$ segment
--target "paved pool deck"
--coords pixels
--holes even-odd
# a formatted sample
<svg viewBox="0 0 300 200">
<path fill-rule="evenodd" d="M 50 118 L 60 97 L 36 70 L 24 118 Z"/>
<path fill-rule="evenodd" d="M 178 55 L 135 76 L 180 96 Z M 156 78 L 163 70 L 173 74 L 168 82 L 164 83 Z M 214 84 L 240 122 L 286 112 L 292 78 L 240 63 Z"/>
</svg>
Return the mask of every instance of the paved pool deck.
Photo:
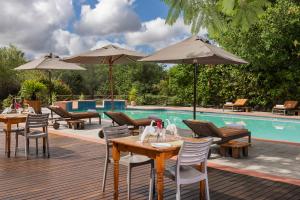
<svg viewBox="0 0 300 200">
<path fill-rule="evenodd" d="M 218 147 L 214 148 L 211 158 L 208 162 L 208 166 L 215 168 L 228 171 L 269 179 L 275 181 L 285 182 L 297 185 L 300 185 L 300 143 L 286 143 L 254 139 L 252 145 L 249 149 L 249 155 L 247 158 L 235 159 L 228 157 L 221 157 L 218 153 Z M 102 125 L 100 125 L 94 120 L 90 126 L 87 122 L 84 130 L 76 130 L 70 129 L 63 125 L 57 130 L 50 128 L 51 133 L 77 138 L 93 142 L 104 143 L 104 141 L 98 137 L 98 132 L 102 127 L 111 125 L 111 120 L 102 120 Z M 180 132 L 185 135 L 193 133 L 189 130 L 181 129 Z"/>
</svg>

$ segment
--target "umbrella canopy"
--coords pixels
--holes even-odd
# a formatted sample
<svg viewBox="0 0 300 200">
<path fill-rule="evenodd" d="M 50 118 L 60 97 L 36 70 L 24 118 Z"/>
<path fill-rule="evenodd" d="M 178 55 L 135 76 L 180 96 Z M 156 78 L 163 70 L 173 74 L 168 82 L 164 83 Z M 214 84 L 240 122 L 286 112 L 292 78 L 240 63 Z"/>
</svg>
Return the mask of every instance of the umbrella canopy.
<svg viewBox="0 0 300 200">
<path fill-rule="evenodd" d="M 139 59 L 145 56 L 144 54 L 134 51 L 118 47 L 119 46 L 111 45 L 107 45 L 107 46 L 84 53 L 64 59 L 64 61 L 69 62 L 75 63 L 90 64 L 105 64 L 109 65 L 109 70 L 110 88 L 111 94 L 112 110 L 114 106 L 113 102 L 114 100 L 113 89 L 113 79 L 112 66 L 115 64 L 128 64 L 134 62 Z"/>
<path fill-rule="evenodd" d="M 209 44 L 208 41 L 204 39 L 197 36 L 193 36 L 180 42 L 160 50 L 151 55 L 144 58 L 138 61 L 156 62 L 163 63 L 190 64 L 195 64 L 194 71 L 194 93 L 193 118 L 196 119 L 196 95 L 197 73 L 199 64 L 247 64 L 248 62 L 242 59 L 237 56 L 226 51 L 216 46 Z"/>
<path fill-rule="evenodd" d="M 14 69 L 17 70 L 86 70 L 86 69 L 75 64 L 65 62 L 58 57 L 50 53 L 49 55 L 45 55 L 44 57 L 31 61 L 16 68 Z"/>
<path fill-rule="evenodd" d="M 49 76 L 50 86 L 49 91 L 50 89 L 49 99 L 50 97 L 50 102 L 52 105 L 52 97 L 51 77 L 51 71 L 54 70 L 86 70 L 86 69 L 77 65 L 78 64 L 69 63 L 62 61 L 59 57 L 54 55 L 51 53 L 48 55 L 46 55 L 41 58 L 31 61 L 16 68 L 14 69 L 17 70 L 45 70 L 49 72 Z"/>
<path fill-rule="evenodd" d="M 134 51 L 118 47 L 119 46 L 111 45 L 107 45 L 107 46 L 84 53 L 74 56 L 69 57 L 64 59 L 64 61 L 69 62 L 75 63 L 92 64 L 105 64 L 109 65 L 114 64 L 127 64 L 133 62 L 134 62 L 139 59 L 145 57 L 145 55 L 141 53 Z"/>
<path fill-rule="evenodd" d="M 193 36 L 180 42 L 160 50 L 151 55 L 144 58 L 138 61 L 145 61 L 165 63 L 190 64 L 196 64 L 194 63 L 201 64 L 247 64 L 248 62 L 216 46 L 209 44 L 208 41 L 204 39 L 197 36 Z"/>
</svg>

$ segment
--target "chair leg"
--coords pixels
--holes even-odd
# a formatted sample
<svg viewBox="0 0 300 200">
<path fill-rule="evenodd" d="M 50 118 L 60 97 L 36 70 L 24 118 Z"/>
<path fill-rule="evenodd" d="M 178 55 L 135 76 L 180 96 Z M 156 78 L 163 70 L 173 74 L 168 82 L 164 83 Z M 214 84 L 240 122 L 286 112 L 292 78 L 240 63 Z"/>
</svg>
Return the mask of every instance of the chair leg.
<svg viewBox="0 0 300 200">
<path fill-rule="evenodd" d="M 205 184 L 206 196 L 206 200 L 210 200 L 209 190 L 208 179 L 206 174 Z"/>
<path fill-rule="evenodd" d="M 151 163 L 150 179 L 149 194 L 149 200 L 152 200 L 155 193 L 155 177 L 154 166 L 154 162 Z"/>
<path fill-rule="evenodd" d="M 29 152 L 29 139 L 27 138 L 25 138 L 25 155 L 27 160 L 28 160 Z"/>
<path fill-rule="evenodd" d="M 46 154 L 46 140 L 44 136 L 43 138 L 43 155 L 45 158 Z"/>
<path fill-rule="evenodd" d="M 107 174 L 108 164 L 108 160 L 106 157 L 105 163 L 103 176 L 102 185 L 102 194 L 105 190 L 106 180 Z"/>
<path fill-rule="evenodd" d="M 128 187 L 127 195 L 127 199 L 130 200 L 131 192 L 131 168 L 132 168 L 129 164 L 128 168 L 127 177 L 127 189 Z"/>
<path fill-rule="evenodd" d="M 91 124 L 91 118 L 89 118 L 89 124 Z"/>
<path fill-rule="evenodd" d="M 38 156 L 38 138 L 36 138 L 36 156 Z"/>
<path fill-rule="evenodd" d="M 181 196 L 180 198 L 180 184 L 178 184 L 177 187 L 176 196 L 176 200 L 180 200 Z"/>
<path fill-rule="evenodd" d="M 50 158 L 49 143 L 49 140 L 47 135 L 46 140 L 46 146 L 47 150 L 48 158 Z"/>
<path fill-rule="evenodd" d="M 15 139 L 15 156 L 17 156 L 18 146 L 18 135 L 16 132 Z"/>
</svg>

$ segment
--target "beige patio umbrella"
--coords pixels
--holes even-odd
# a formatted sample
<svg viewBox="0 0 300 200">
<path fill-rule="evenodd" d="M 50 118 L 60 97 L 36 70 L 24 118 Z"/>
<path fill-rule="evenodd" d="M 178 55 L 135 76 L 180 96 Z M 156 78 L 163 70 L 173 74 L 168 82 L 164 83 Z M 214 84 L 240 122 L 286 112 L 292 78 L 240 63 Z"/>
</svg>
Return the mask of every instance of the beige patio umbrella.
<svg viewBox="0 0 300 200">
<path fill-rule="evenodd" d="M 144 58 L 138 61 L 156 62 L 163 63 L 191 64 L 194 64 L 194 91 L 193 114 L 193 118 L 196 119 L 196 95 L 197 73 L 199 64 L 247 64 L 248 62 L 220 48 L 216 46 L 209 44 L 208 41 L 204 39 L 197 36 L 193 36 L 180 42 L 160 50 L 151 55 Z"/>
<path fill-rule="evenodd" d="M 78 64 L 69 63 L 62 61 L 59 57 L 54 55 L 51 53 L 48 55 L 46 55 L 38 59 L 31 61 L 16 68 L 14 69 L 17 70 L 44 70 L 48 72 L 49 76 L 49 80 L 50 84 L 49 93 L 50 102 L 52 105 L 52 90 L 51 71 L 54 70 L 86 70 L 86 69 L 77 65 Z"/>
<path fill-rule="evenodd" d="M 134 51 L 118 47 L 119 46 L 111 45 L 107 45 L 107 46 L 84 53 L 64 59 L 64 61 L 69 62 L 75 63 L 90 64 L 104 64 L 109 65 L 109 74 L 110 86 L 111 100 L 112 110 L 114 109 L 114 105 L 113 100 L 114 102 L 113 85 L 113 65 L 118 64 L 128 64 L 134 62 L 139 59 L 145 56 L 144 54 Z"/>
</svg>

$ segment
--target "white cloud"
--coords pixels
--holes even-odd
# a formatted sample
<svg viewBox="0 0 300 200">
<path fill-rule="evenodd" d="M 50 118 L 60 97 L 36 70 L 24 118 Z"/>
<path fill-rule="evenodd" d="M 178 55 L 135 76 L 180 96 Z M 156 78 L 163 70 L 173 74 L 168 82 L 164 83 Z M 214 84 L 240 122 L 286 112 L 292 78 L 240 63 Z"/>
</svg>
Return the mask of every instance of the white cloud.
<svg viewBox="0 0 300 200">
<path fill-rule="evenodd" d="M 102 0 L 97 4 L 96 4 L 95 8 L 92 8 L 88 5 L 83 5 L 81 11 L 81 17 L 80 21 L 75 24 L 75 29 L 78 33 L 86 35 L 105 35 L 117 33 L 123 33 L 129 31 L 135 31 L 140 29 L 141 24 L 139 18 L 133 9 L 131 5 L 132 5 L 133 1 L 127 0 Z"/>
<path fill-rule="evenodd" d="M 81 18 L 73 24 L 68 24 L 73 20 L 75 15 L 72 3 L 72 0 L 10 0 L 8 1 L 0 0 L 0 46 L 5 46 L 9 44 L 14 44 L 23 51 L 29 57 L 37 57 L 43 54 L 51 52 L 63 56 L 72 55 L 87 51 L 91 49 L 99 48 L 108 44 L 114 44 L 123 48 L 145 50 L 142 46 L 149 46 L 156 50 L 181 40 L 190 35 L 190 27 L 185 25 L 182 19 L 177 20 L 175 24 L 171 26 L 166 24 L 164 19 L 158 18 L 141 23 L 137 15 L 133 9 L 134 0 L 101 0 L 92 8 L 85 4 L 85 0 L 73 1 L 82 7 Z M 68 31 L 69 25 L 73 25 L 75 32 Z"/>
<path fill-rule="evenodd" d="M 190 26 L 185 25 L 182 18 L 180 18 L 171 26 L 165 23 L 165 19 L 158 17 L 156 19 L 142 23 L 142 27 L 139 31 L 126 33 L 125 38 L 128 44 L 136 46 L 139 45 L 147 45 L 157 50 L 162 48 L 166 46 L 177 42 L 191 35 L 190 32 Z M 206 31 L 201 29 L 200 34 L 204 34 Z"/>
<path fill-rule="evenodd" d="M 68 22 L 73 16 L 72 0 L 33 0 L 29 1 L 11 0 L 9 1 L 0 1 L 0 19 L 1 17 L 0 26 L 0 45 L 12 44 L 16 45 L 28 54 L 34 54 L 37 52 L 47 51 L 52 50 L 52 42 L 51 40 L 53 32 L 59 28 L 66 27 Z"/>
<path fill-rule="evenodd" d="M 126 33 L 125 38 L 128 44 L 136 46 L 137 45 L 148 45 L 157 50 L 161 48 L 171 44 L 182 39 L 187 36 L 190 35 L 189 28 L 188 26 L 184 25 L 183 20 L 181 19 L 177 20 L 176 23 L 171 26 L 167 24 L 166 24 L 164 19 L 158 17 L 156 19 L 142 23 L 142 27 L 139 31 Z"/>
<path fill-rule="evenodd" d="M 64 56 L 78 54 L 89 49 L 94 46 L 97 40 L 97 38 L 93 37 L 86 37 L 75 34 L 65 30 L 59 29 L 53 32 L 52 40 L 53 42 L 53 51 L 57 54 Z"/>
</svg>

